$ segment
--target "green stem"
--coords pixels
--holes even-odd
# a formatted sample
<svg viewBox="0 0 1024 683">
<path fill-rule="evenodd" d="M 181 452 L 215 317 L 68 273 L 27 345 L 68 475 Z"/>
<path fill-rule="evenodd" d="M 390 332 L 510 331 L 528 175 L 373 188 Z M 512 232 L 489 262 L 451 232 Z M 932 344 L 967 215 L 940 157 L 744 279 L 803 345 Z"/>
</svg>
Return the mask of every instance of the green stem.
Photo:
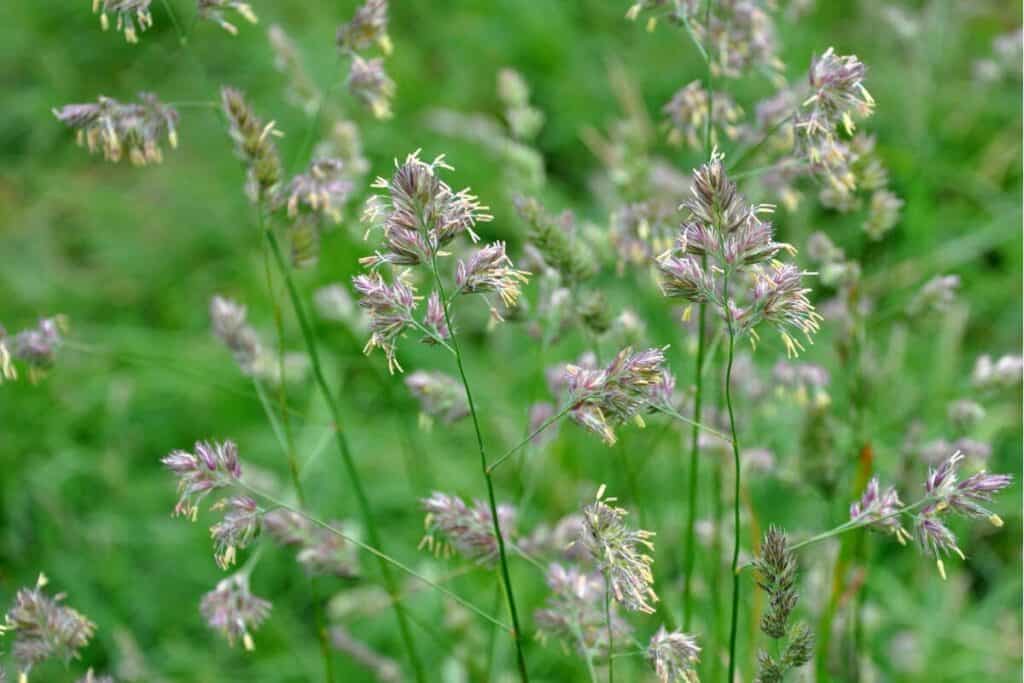
<svg viewBox="0 0 1024 683">
<path fill-rule="evenodd" d="M 374 556 L 384 565 L 391 566 L 413 577 L 441 593 L 491 623 L 507 631 L 512 631 L 510 627 L 488 614 L 472 603 L 440 584 L 415 571 L 403 563 L 372 546 L 367 544 L 295 506 L 287 504 L 260 490 L 236 480 L 233 485 L 272 504 L 276 508 L 280 508 L 295 513 L 315 525 L 367 552 Z M 392 606 L 397 606 L 402 596 L 397 593 L 389 596 Z"/>
<path fill-rule="evenodd" d="M 726 374 L 724 388 L 732 438 L 734 469 L 734 544 L 731 568 L 733 584 L 729 649 L 729 665 L 727 682 L 735 681 L 736 649 L 739 603 L 740 576 L 738 569 L 738 563 L 741 533 L 740 508 L 741 470 L 740 453 L 731 394 L 731 380 L 734 356 L 735 334 L 731 312 L 728 308 L 729 304 L 728 291 L 729 279 L 727 274 L 724 283 L 724 293 L 723 298 L 726 311 L 725 315 L 729 336 Z"/>
<path fill-rule="evenodd" d="M 758 142 L 749 147 L 740 154 L 739 158 L 734 161 L 728 170 L 733 180 L 747 174 L 734 174 L 735 171 L 747 160 L 759 151 L 767 141 L 787 123 L 792 120 L 793 114 L 791 113 L 769 128 Z"/>
<path fill-rule="evenodd" d="M 611 616 L 611 591 L 609 578 L 606 572 L 605 579 L 605 589 L 604 602 L 608 641 L 608 683 L 614 683 L 614 667 L 613 663 L 614 645 L 614 640 Z"/>
<path fill-rule="evenodd" d="M 691 624 L 692 608 L 692 578 L 696 536 L 695 531 L 697 511 L 699 456 L 699 428 L 698 424 L 702 417 L 703 379 L 703 368 L 705 349 L 706 323 L 706 307 L 702 302 L 699 306 L 698 335 L 698 343 L 695 367 L 696 379 L 690 449 L 687 522 L 685 532 L 683 566 L 683 630 L 688 632 Z"/>
<path fill-rule="evenodd" d="M 287 401 L 284 355 L 284 331 L 283 318 L 278 299 L 274 291 L 268 244 L 264 239 L 264 265 L 268 295 L 273 307 L 275 326 L 278 343 L 278 386 L 281 417 L 278 421 L 261 382 L 254 377 L 256 389 L 274 432 L 286 455 L 291 480 L 300 507 L 306 507 L 306 498 L 299 471 Z M 334 683 L 333 659 L 316 577 L 310 577 L 309 581 L 315 628 L 324 665 L 324 672 L 326 683 Z M 265 217 L 261 208 L 258 213 L 261 232 L 265 232 Z"/>
<path fill-rule="evenodd" d="M 517 663 L 522 683 L 528 683 L 529 679 L 523 647 L 522 634 L 511 581 L 504 538 L 501 529 L 493 482 L 488 466 L 485 448 L 477 412 L 464 366 L 462 356 L 455 329 L 450 318 L 449 306 L 445 303 L 442 307 L 460 377 L 464 388 L 477 441 L 481 467 L 486 483 L 493 528 L 498 545 L 501 573 L 513 626 L 513 633 L 516 646 Z M 446 301 L 444 286 L 437 267 L 436 252 L 431 252 L 431 265 L 441 301 Z"/>
<path fill-rule="evenodd" d="M 339 406 L 325 379 L 316 345 L 313 329 L 307 317 L 291 273 L 272 228 L 268 227 L 265 233 L 277 266 L 285 282 L 294 311 L 299 323 L 310 360 L 316 384 L 327 406 L 334 424 L 336 445 L 357 501 L 370 544 L 377 547 L 382 547 L 380 535 L 366 494 L 343 429 Z M 425 683 L 426 679 L 423 667 L 415 648 L 404 608 L 396 602 L 394 608 L 401 636 L 417 681 Z M 378 557 L 382 577 L 387 591 L 393 598 L 398 594 L 397 585 L 388 563 Z"/>
</svg>

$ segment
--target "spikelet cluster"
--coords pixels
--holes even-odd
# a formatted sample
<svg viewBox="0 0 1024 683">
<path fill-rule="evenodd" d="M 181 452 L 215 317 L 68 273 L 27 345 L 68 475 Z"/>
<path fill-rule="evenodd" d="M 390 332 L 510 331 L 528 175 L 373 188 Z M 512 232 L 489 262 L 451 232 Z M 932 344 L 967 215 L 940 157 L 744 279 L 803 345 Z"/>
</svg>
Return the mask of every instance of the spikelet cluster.
<svg viewBox="0 0 1024 683">
<path fill-rule="evenodd" d="M 564 370 L 572 408 L 569 413 L 570 418 L 583 427 L 599 435 L 606 444 L 613 445 L 616 441 L 614 427 L 635 419 L 642 423 L 641 413 L 646 411 L 659 397 L 659 390 L 666 382 L 664 349 L 653 348 L 637 352 L 628 347 L 619 352 L 609 365 L 603 368 L 569 365 Z"/>
<path fill-rule="evenodd" d="M 197 0 L 198 17 L 213 22 L 232 35 L 237 35 L 238 31 L 237 26 L 227 19 L 229 15 L 235 15 L 252 24 L 258 24 L 258 19 L 249 3 L 236 0 Z"/>
<path fill-rule="evenodd" d="M 207 593 L 202 597 L 199 608 L 202 616 L 210 628 L 221 633 L 231 645 L 240 639 L 248 652 L 254 649 L 254 642 L 250 631 L 257 629 L 268 617 L 272 606 L 270 602 L 256 596 L 250 591 L 248 574 L 238 572 L 218 582 L 214 590 Z"/>
<path fill-rule="evenodd" d="M 236 362 L 243 374 L 278 385 L 291 380 L 301 379 L 309 369 L 309 360 L 305 354 L 297 352 L 286 352 L 283 357 L 283 364 L 265 347 L 256 331 L 246 320 L 246 308 L 237 302 L 222 296 L 216 295 L 211 300 L 209 310 L 212 331 L 215 337 L 231 351 Z"/>
<path fill-rule="evenodd" d="M 0 385 L 6 380 L 17 380 L 18 374 L 13 361 L 19 361 L 27 366 L 29 380 L 34 383 L 45 377 L 56 362 L 58 353 L 63 345 L 65 335 L 68 329 L 68 321 L 64 315 L 59 314 L 51 317 L 39 319 L 35 327 L 22 330 L 11 338 L 7 337 L 6 330 L 0 325 Z"/>
<path fill-rule="evenodd" d="M 163 162 L 162 144 L 164 139 L 172 149 L 177 147 L 178 112 L 172 107 L 161 103 L 153 93 L 140 92 L 137 103 L 124 103 L 101 95 L 96 103 L 69 104 L 53 111 L 54 116 L 62 123 L 76 131 L 76 142 L 93 153 L 99 150 L 107 161 L 117 162 L 124 158 L 138 166 Z"/>
<path fill-rule="evenodd" d="M 469 415 L 469 408 L 463 385 L 455 378 L 439 371 L 417 371 L 412 373 L 405 379 L 405 383 L 410 392 L 419 402 L 421 415 L 428 419 L 439 419 L 444 425 L 450 425 Z"/>
<path fill-rule="evenodd" d="M 392 53 L 392 44 L 387 32 L 388 12 L 388 0 L 368 0 L 359 7 L 350 21 L 338 28 L 336 40 L 339 50 L 350 59 L 349 70 L 346 82 L 351 95 L 369 109 L 377 119 L 386 119 L 392 116 L 391 104 L 395 91 L 395 84 L 386 73 L 383 57 L 366 57 L 367 51 L 376 46 L 385 57 Z"/>
<path fill-rule="evenodd" d="M 323 527 L 315 525 L 302 515 L 286 509 L 278 509 L 267 513 L 264 518 L 264 528 L 269 536 L 281 545 L 295 549 L 296 561 L 311 575 L 325 575 L 346 578 L 353 578 L 359 575 L 359 568 L 355 545 L 346 541 L 343 537 Z M 345 528 L 349 526 L 343 521 L 335 520 L 329 523 L 332 528 Z"/>
<path fill-rule="evenodd" d="M 680 631 L 669 631 L 662 625 L 651 638 L 646 653 L 647 660 L 662 683 L 699 683 L 696 667 L 699 662 L 700 647 L 694 637 Z"/>
<path fill-rule="evenodd" d="M 252 111 L 241 92 L 233 88 L 225 87 L 221 90 L 222 108 L 229 121 L 229 133 L 235 144 L 236 153 L 246 166 L 247 170 L 246 192 L 252 202 L 263 205 L 271 205 L 275 199 L 275 194 L 282 180 L 283 171 L 279 154 L 273 139 L 277 133 L 274 122 L 265 123 Z"/>
<path fill-rule="evenodd" d="M 14 632 L 14 641 L 12 651 L 21 674 L 20 680 L 27 680 L 27 675 L 33 666 L 52 658 L 61 659 L 65 664 L 79 656 L 79 651 L 87 645 L 96 630 L 95 624 L 79 612 L 62 604 L 65 594 L 50 596 L 42 590 L 49 583 L 45 575 L 40 574 L 34 588 L 21 588 L 17 593 L 13 604 L 6 613 L 4 622 L 0 627 L 0 633 Z"/>
<path fill-rule="evenodd" d="M 495 534 L 495 524 L 488 505 L 482 501 L 474 501 L 473 506 L 467 505 L 460 497 L 435 491 L 431 496 L 421 501 L 422 508 L 426 513 L 424 522 L 426 533 L 419 545 L 437 554 L 448 556 L 453 550 L 470 560 L 484 565 L 493 565 L 499 556 L 498 540 Z M 516 510 L 511 505 L 498 505 L 498 520 L 504 536 L 515 536 Z"/>
<path fill-rule="evenodd" d="M 92 9 L 94 13 L 99 13 L 101 26 L 104 31 L 110 29 L 110 16 L 113 15 L 115 30 L 122 33 L 128 43 L 137 43 L 139 33 L 143 32 L 152 26 L 153 22 L 150 7 L 152 0 L 93 0 Z"/>
<path fill-rule="evenodd" d="M 788 547 L 788 540 L 782 531 L 772 526 L 765 535 L 762 543 L 760 556 L 755 563 L 759 587 L 768 594 L 769 602 L 760 620 L 760 629 L 770 638 L 780 642 L 776 650 L 779 654 L 775 658 L 762 648 L 758 653 L 758 671 L 756 679 L 758 683 L 780 683 L 788 672 L 807 663 L 813 655 L 814 645 L 814 634 L 805 624 L 789 625 L 790 618 L 799 598 L 796 586 L 797 568 L 795 555 Z"/>
<path fill-rule="evenodd" d="M 575 565 L 565 566 L 553 562 L 547 569 L 546 580 L 550 593 L 543 607 L 535 612 L 534 619 L 541 640 L 555 639 L 573 651 L 582 655 L 593 653 L 606 656 L 609 650 L 608 629 L 604 606 L 605 585 L 600 573 L 587 573 Z M 618 613 L 613 604 L 611 611 L 611 624 L 613 639 L 617 642 L 628 640 L 632 635 L 632 628 Z"/>
<path fill-rule="evenodd" d="M 663 106 L 662 113 L 665 117 L 669 143 L 675 145 L 685 143 L 690 149 L 702 149 L 708 118 L 708 93 L 699 81 L 693 81 L 676 92 L 668 103 Z M 711 141 L 714 146 L 718 146 L 727 140 L 734 141 L 740 137 L 741 130 L 738 124 L 744 112 L 726 92 L 714 92 L 712 98 L 712 120 Z"/>
<path fill-rule="evenodd" d="M 711 303 L 740 335 L 749 335 L 754 342 L 757 338 L 756 328 L 763 323 L 775 326 L 784 341 L 788 355 L 795 356 L 803 347 L 801 341 L 790 331 L 795 330 L 808 340 L 817 332 L 821 318 L 808 299 L 809 289 L 801 285 L 805 273 L 795 266 L 775 260 L 781 252 L 794 252 L 792 246 L 774 240 L 771 223 L 761 220 L 760 215 L 772 211 L 771 206 L 747 204 L 733 181 L 727 177 L 721 154 L 714 153 L 709 162 L 696 171 L 690 197 L 682 206 L 690 214 L 680 231 L 674 248 L 660 255 L 657 264 L 662 276 L 662 291 L 668 297 L 684 299 L 692 303 Z"/>
<path fill-rule="evenodd" d="M 605 488 L 602 484 L 598 491 L 594 502 L 583 509 L 584 529 L 580 541 L 605 578 L 616 601 L 628 610 L 651 614 L 655 611 L 653 604 L 659 600 L 653 588 L 653 576 L 651 570 L 653 558 L 645 552 L 653 550 L 653 532 L 631 529 L 625 525 L 626 510 L 615 505 L 617 499 L 604 497 Z"/>
</svg>

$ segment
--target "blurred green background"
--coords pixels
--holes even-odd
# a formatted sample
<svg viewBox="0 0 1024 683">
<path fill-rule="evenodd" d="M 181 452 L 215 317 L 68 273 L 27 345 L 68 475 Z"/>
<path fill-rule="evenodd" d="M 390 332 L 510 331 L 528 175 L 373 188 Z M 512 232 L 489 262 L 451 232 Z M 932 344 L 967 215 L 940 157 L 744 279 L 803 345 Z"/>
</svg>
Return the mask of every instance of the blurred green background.
<svg viewBox="0 0 1024 683">
<path fill-rule="evenodd" d="M 269 342 L 273 328 L 254 213 L 242 193 L 243 174 L 218 114 L 202 108 L 181 108 L 180 147 L 159 166 L 112 165 L 87 154 L 49 112 L 52 107 L 109 96 L 125 100 L 146 89 L 168 102 L 214 101 L 221 83 L 243 88 L 256 110 L 287 134 L 278 144 L 291 172 L 306 164 L 298 155 L 310 118 L 288 104 L 265 37 L 275 22 L 290 32 L 321 89 L 344 77 L 334 47 L 334 28 L 350 16 L 356 3 L 255 3 L 259 26 L 242 25 L 235 39 L 208 22 L 197 23 L 187 48 L 180 46 L 164 3 L 153 3 L 154 26 L 134 46 L 100 27 L 86 0 L 63 3 L 8 3 L 0 36 L 0 318 L 10 332 L 33 325 L 38 316 L 64 312 L 71 320 L 71 341 L 51 376 L 35 386 L 23 381 L 0 386 L 0 603 L 41 572 L 100 628 L 82 663 L 136 681 L 315 680 L 322 669 L 308 611 L 308 585 L 288 552 L 267 548 L 253 577 L 253 590 L 276 603 L 251 655 L 230 647 L 203 625 L 195 605 L 222 575 L 212 560 L 206 526 L 169 518 L 176 493 L 158 458 L 203 438 L 237 439 L 244 459 L 286 481 L 287 469 L 250 384 L 208 332 L 207 302 L 217 292 L 248 302 L 251 319 Z M 880 352 L 900 361 L 889 382 L 875 394 L 871 427 L 881 471 L 894 470 L 908 424 L 919 419 L 932 437 L 944 434 L 945 405 L 965 392 L 975 357 L 1021 351 L 1021 97 L 1019 72 L 992 84 L 974 79 L 974 61 L 992 56 L 992 38 L 1018 28 L 1022 8 L 1015 2 L 822 2 L 798 18 L 778 20 L 787 78 L 800 78 L 814 52 L 856 53 L 867 65 L 878 112 L 868 123 L 906 208 L 902 222 L 882 246 L 868 247 L 853 218 L 826 213 L 811 200 L 778 220 L 783 237 L 799 243 L 813 229 L 823 229 L 879 278 L 895 274 L 889 305 L 900 305 L 930 276 L 953 271 L 963 279 L 956 313 L 910 332 L 903 350 L 890 348 L 889 330 L 879 330 Z M 372 175 L 388 173 L 393 159 L 421 147 L 425 157 L 447 153 L 454 187 L 470 185 L 497 217 L 481 231 L 518 251 L 523 229 L 507 200 L 497 161 L 472 143 L 442 137 L 427 127 L 423 114 L 434 107 L 498 115 L 495 72 L 508 65 L 523 73 L 546 120 L 538 145 L 547 163 L 549 208 L 571 207 L 599 226 L 608 225 L 586 182 L 598 163 L 579 138 L 583 126 L 604 127 L 621 115 L 608 76 L 609 64 L 620 63 L 652 113 L 704 70 L 682 31 L 664 25 L 651 34 L 623 19 L 628 3 L 609 0 L 392 2 L 390 32 L 396 51 L 387 66 L 398 87 L 393 120 L 375 122 L 336 87 L 331 95 L 360 124 Z M 877 680 L 1015 681 L 1020 675 L 1021 499 L 1017 484 L 997 504 L 1007 524 L 997 535 L 981 523 L 957 525 L 969 562 L 951 562 L 950 580 L 942 584 L 931 562 L 875 536 L 866 650 Z M 381 384 L 383 357 L 365 358 L 348 333 L 324 322 L 318 328 L 336 386 L 342 386 L 350 437 L 392 554 L 438 577 L 461 566 L 416 551 L 423 524 L 416 500 L 436 487 L 470 497 L 483 495 L 470 424 L 419 431 L 416 407 L 397 375 Z M 682 432 L 656 421 L 646 432 L 628 428 L 612 450 L 568 423 L 552 447 L 498 477 L 499 497 L 515 501 L 528 481 L 535 491 L 519 522 L 524 530 L 571 513 L 604 481 L 659 539 L 656 573 L 670 611 L 677 611 L 680 538 L 685 508 Z M 545 394 L 536 347 L 511 325 L 467 335 L 469 377 L 475 383 L 493 453 L 519 440 L 528 402 Z M 421 649 L 433 672 L 458 681 L 455 662 L 487 649 L 487 625 L 457 615 L 425 590 L 411 599 Z M 828 506 L 797 485 L 765 479 L 750 483 L 762 521 L 779 521 L 793 533 L 814 532 L 840 520 L 848 496 Z M 672 313 L 653 289 L 608 274 L 604 286 L 614 308 L 628 303 L 646 320 L 652 342 L 677 345 L 672 359 L 683 385 L 690 381 Z M 982 431 L 995 447 L 990 469 L 1021 475 L 1019 387 L 992 404 Z M 298 276 L 304 291 L 350 278 L 367 249 L 353 227 L 328 234 L 318 267 Z M 332 449 L 308 466 L 312 505 L 324 518 L 353 517 L 356 509 Z M 290 392 L 302 455 L 316 452 L 328 419 L 310 385 Z M 582 680 L 586 671 L 555 644 L 533 643 L 528 656 L 538 681 Z M 387 655 L 401 659 L 391 613 L 379 609 L 343 620 L 346 627 Z M 481 569 L 452 580 L 452 587 L 497 614 L 494 576 Z M 749 445 L 772 445 L 778 454 L 794 443 L 792 420 L 759 419 Z M 527 564 L 516 564 L 514 578 L 527 616 L 545 599 L 543 577 Z M 406 369 L 449 368 L 448 358 L 408 341 L 400 355 Z M 771 86 L 753 76 L 729 86 L 747 108 Z M 585 342 L 572 336 L 547 353 L 547 362 L 577 358 Z M 805 359 L 836 367 L 827 330 Z M 34 673 L 33 681 L 73 681 L 73 673 L 52 662 Z M 338 653 L 339 680 L 371 680 L 367 671 Z M 374 582 L 376 566 L 364 560 L 365 581 L 324 583 L 343 594 Z M 698 155 L 658 145 L 682 172 L 701 162 Z M 640 657 L 623 659 L 623 681 L 648 677 Z M 168 0 L 186 27 L 195 10 L 188 0 Z M 757 355 L 769 368 L 781 351 L 773 339 Z M 298 350 L 302 340 L 289 316 L 286 344 Z M 511 672 L 511 652 L 501 638 L 497 660 Z M 911 25 L 891 21 L 890 6 L 899 6 Z M 636 620 L 642 638 L 654 630 L 655 620 Z M 824 558 L 809 552 L 806 576 Z M 804 602 L 821 603 L 808 580 Z"/>
</svg>

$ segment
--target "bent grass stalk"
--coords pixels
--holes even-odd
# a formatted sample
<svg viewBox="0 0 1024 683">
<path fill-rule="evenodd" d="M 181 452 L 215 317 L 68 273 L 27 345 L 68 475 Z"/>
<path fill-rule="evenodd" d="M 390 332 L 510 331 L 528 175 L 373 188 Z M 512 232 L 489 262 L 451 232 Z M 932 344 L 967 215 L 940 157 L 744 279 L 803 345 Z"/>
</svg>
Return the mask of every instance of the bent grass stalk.
<svg viewBox="0 0 1024 683">
<path fill-rule="evenodd" d="M 450 318 L 449 307 L 436 261 L 436 252 L 431 251 L 431 267 L 439 292 L 445 319 L 461 380 L 464 388 L 477 441 L 481 467 L 487 486 L 488 500 L 494 531 L 498 545 L 501 573 L 513 626 L 513 635 L 516 645 L 517 663 L 522 683 L 528 683 L 529 679 L 523 648 L 522 634 L 512 587 L 504 539 L 501 529 L 493 483 L 486 456 L 485 448 L 477 414 L 469 383 L 465 371 L 456 332 Z"/>
<path fill-rule="evenodd" d="M 339 406 L 325 379 L 321 365 L 312 328 L 307 317 L 289 268 L 271 226 L 264 226 L 264 233 L 279 271 L 284 280 L 295 315 L 298 320 L 312 368 L 316 385 L 326 404 L 333 420 L 336 444 L 358 504 L 371 546 L 382 547 L 380 536 L 372 511 L 343 429 Z M 407 617 L 402 606 L 396 602 L 394 609 L 401 636 L 417 681 L 425 683 L 425 674 L 410 631 Z M 388 593 L 394 597 L 398 592 L 394 577 L 389 566 L 379 551 L 374 551 L 380 561 L 381 575 Z"/>
<path fill-rule="evenodd" d="M 731 394 L 731 380 L 734 356 L 735 334 L 731 312 L 728 308 L 728 298 L 729 278 L 727 273 L 724 282 L 724 291 L 723 298 L 727 307 L 725 316 L 728 332 L 728 344 L 727 363 L 724 389 L 731 430 L 734 467 L 734 498 L 733 502 L 734 516 L 734 543 L 731 567 L 733 584 L 730 628 L 728 682 L 735 680 L 736 650 L 738 619 L 740 576 L 738 569 L 738 563 L 741 534 L 740 511 L 741 485 L 741 467 L 739 443 L 737 438 L 735 420 Z"/>
</svg>

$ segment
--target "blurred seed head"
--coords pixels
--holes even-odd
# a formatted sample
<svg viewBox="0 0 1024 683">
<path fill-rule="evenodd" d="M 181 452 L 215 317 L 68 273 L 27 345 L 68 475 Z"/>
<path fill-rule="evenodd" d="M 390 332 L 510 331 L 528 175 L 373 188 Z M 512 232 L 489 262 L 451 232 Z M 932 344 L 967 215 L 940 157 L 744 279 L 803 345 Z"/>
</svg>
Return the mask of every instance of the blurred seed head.
<svg viewBox="0 0 1024 683">
<path fill-rule="evenodd" d="M 335 223 L 339 223 L 342 218 L 342 209 L 347 202 L 353 189 L 353 184 L 349 179 L 343 162 L 339 159 L 324 158 L 313 161 L 306 173 L 296 175 L 290 182 L 287 192 L 287 210 L 290 217 L 295 218 L 301 212 L 324 217 Z"/>
<path fill-rule="evenodd" d="M 274 68 L 285 77 L 286 99 L 292 104 L 300 108 L 308 115 L 314 115 L 321 107 L 323 95 L 303 64 L 298 48 L 292 39 L 279 24 L 274 24 L 269 27 L 267 34 L 274 57 Z M 315 153 L 314 157 L 318 158 L 322 156 Z"/>
<path fill-rule="evenodd" d="M 393 46 L 387 33 L 388 17 L 388 0 L 368 0 L 357 9 L 351 20 L 338 28 L 336 36 L 336 42 L 340 50 L 352 53 L 365 50 L 376 44 L 385 55 L 389 55 L 392 51 Z"/>
<path fill-rule="evenodd" d="M 377 119 L 388 119 L 392 117 L 391 102 L 395 93 L 395 83 L 387 74 L 384 68 L 384 61 L 380 58 L 364 59 L 358 55 L 353 55 L 347 80 L 347 86 L 351 95 L 368 108 Z"/>
<path fill-rule="evenodd" d="M 945 276 L 937 276 L 924 284 L 907 307 L 907 314 L 913 316 L 944 313 L 948 311 L 956 300 L 956 293 L 960 286 L 960 277 L 956 275 L 947 275 Z"/>
<path fill-rule="evenodd" d="M 565 566 L 553 562 L 548 568 L 546 578 L 550 593 L 543 607 L 533 614 L 539 636 L 542 640 L 555 639 L 578 654 L 608 655 L 608 627 L 604 607 L 604 582 L 600 574 L 585 572 L 575 565 Z M 614 603 L 611 607 L 611 627 L 614 640 L 620 643 L 632 637 L 632 628 L 617 612 Z"/>
<path fill-rule="evenodd" d="M 972 375 L 972 382 L 976 388 L 983 390 L 1010 388 L 1020 385 L 1024 371 L 1024 357 L 1017 355 L 1004 355 L 994 362 L 990 356 L 986 354 L 979 357 L 975 364 Z"/>
<path fill-rule="evenodd" d="M 275 194 L 282 180 L 283 171 L 279 154 L 273 139 L 278 134 L 273 121 L 266 124 L 258 118 L 246 102 L 243 94 L 234 88 L 222 87 L 221 92 L 222 105 L 229 122 L 229 133 L 235 144 L 236 154 L 247 167 L 246 193 L 254 203 L 272 205 L 276 200 Z"/>
<path fill-rule="evenodd" d="M 237 26 L 226 19 L 229 13 L 234 14 L 252 24 L 258 23 L 258 19 L 248 2 L 241 2 L 237 0 L 197 0 L 198 8 L 198 17 L 213 22 L 232 35 L 237 35 L 238 31 Z"/>
<path fill-rule="evenodd" d="M 115 30 L 124 34 L 125 40 L 129 43 L 138 43 L 138 34 L 152 26 L 153 22 L 150 10 L 151 0 L 93 0 L 92 7 L 94 13 L 99 13 L 101 26 L 105 32 L 110 26 L 110 15 L 113 15 L 115 23 Z"/>
<path fill-rule="evenodd" d="M 216 295 L 211 299 L 209 312 L 213 334 L 230 350 L 243 373 L 250 375 L 255 374 L 264 356 L 265 352 L 256 332 L 246 321 L 246 310 L 244 306 L 228 298 Z"/>
<path fill-rule="evenodd" d="M 662 107 L 662 114 L 667 117 L 668 142 L 674 146 L 684 142 L 691 149 L 697 150 L 702 149 L 708 115 L 708 97 L 707 92 L 699 80 L 690 83 L 675 93 L 669 102 Z M 740 137 L 740 129 L 737 124 L 743 118 L 743 111 L 728 93 L 718 91 L 713 94 L 713 102 L 711 140 L 713 145 L 717 147 L 726 140 L 735 141 Z"/>
<path fill-rule="evenodd" d="M 896 226 L 900 219 L 904 201 L 887 189 L 881 189 L 873 192 L 869 203 L 868 214 L 863 224 L 862 228 L 872 240 L 880 240 Z"/>
<path fill-rule="evenodd" d="M 947 417 L 957 430 L 963 432 L 971 429 L 984 419 L 986 412 L 984 408 L 978 403 L 969 399 L 961 399 L 951 402 L 947 407 Z"/>
<path fill-rule="evenodd" d="M 54 658 L 62 660 L 65 664 L 79 657 L 79 651 L 87 645 L 96 630 L 95 624 L 75 610 L 62 604 L 66 596 L 62 594 L 51 596 L 42 590 L 49 583 L 45 575 L 40 574 L 35 586 L 31 588 L 20 588 L 16 594 L 13 604 L 6 613 L 4 622 L 0 627 L 0 633 L 14 632 L 12 653 L 21 673 L 21 680 L 27 680 L 27 674 L 34 666 L 48 659 Z"/>
<path fill-rule="evenodd" d="M 469 415 L 469 408 L 464 389 L 460 381 L 444 373 L 436 371 L 416 371 L 405 378 L 405 383 L 410 392 L 419 402 L 421 413 L 429 418 L 436 418 L 446 425 L 452 424 Z"/>
<path fill-rule="evenodd" d="M 426 533 L 420 544 L 436 554 L 449 555 L 452 548 L 470 560 L 484 565 L 493 565 L 498 557 L 498 543 L 494 530 L 494 524 L 489 507 L 482 501 L 474 501 L 472 508 L 459 497 L 435 491 L 429 498 L 420 501 L 426 514 L 424 522 Z M 515 536 L 516 509 L 511 506 L 502 504 L 498 506 L 499 524 L 505 537 Z"/>
<path fill-rule="evenodd" d="M 160 102 L 153 93 L 143 92 L 138 94 L 139 103 L 124 103 L 101 95 L 96 103 L 69 104 L 51 111 L 59 121 L 75 131 L 78 145 L 85 147 L 92 153 L 101 151 L 105 160 L 117 162 L 126 156 L 133 165 L 140 166 L 163 161 L 162 142 L 164 138 L 172 149 L 177 148 L 177 126 L 179 118 L 177 110 Z"/>
<path fill-rule="evenodd" d="M 564 282 L 570 285 L 584 281 L 593 276 L 597 268 L 594 258 L 586 243 L 577 233 L 574 217 L 571 212 L 564 212 L 558 216 L 549 215 L 542 204 L 533 198 L 520 197 L 515 200 L 516 209 L 520 217 L 527 225 L 527 240 L 534 246 L 546 265 L 557 271 Z"/>
<path fill-rule="evenodd" d="M 356 546 L 338 534 L 320 526 L 312 524 L 308 519 L 297 513 L 286 509 L 275 509 L 264 516 L 264 526 L 268 534 L 279 544 L 294 548 L 296 552 L 296 561 L 311 575 L 326 575 L 352 579 L 360 574 Z M 339 520 L 334 520 L 329 523 L 332 528 L 345 530 L 346 535 L 357 536 L 359 531 L 350 524 Z"/>
<path fill-rule="evenodd" d="M 615 506 L 616 498 L 604 498 L 605 488 L 602 484 L 598 491 L 594 502 L 583 509 L 584 528 L 580 541 L 605 578 L 616 601 L 628 610 L 651 614 L 655 611 L 653 604 L 659 600 L 653 589 L 653 577 L 650 567 L 654 559 L 645 552 L 655 549 L 650 539 L 656 534 L 650 531 L 629 529 L 623 521 L 628 513 L 625 509 Z"/>
<path fill-rule="evenodd" d="M 248 575 L 243 572 L 238 572 L 220 581 L 214 590 L 207 593 L 202 597 L 199 608 L 202 616 L 210 628 L 219 632 L 226 637 L 231 646 L 240 638 L 245 649 L 250 651 L 254 649 L 254 643 L 251 632 L 259 628 L 269 615 L 272 606 L 270 602 L 252 594 L 249 585 Z"/>
</svg>

